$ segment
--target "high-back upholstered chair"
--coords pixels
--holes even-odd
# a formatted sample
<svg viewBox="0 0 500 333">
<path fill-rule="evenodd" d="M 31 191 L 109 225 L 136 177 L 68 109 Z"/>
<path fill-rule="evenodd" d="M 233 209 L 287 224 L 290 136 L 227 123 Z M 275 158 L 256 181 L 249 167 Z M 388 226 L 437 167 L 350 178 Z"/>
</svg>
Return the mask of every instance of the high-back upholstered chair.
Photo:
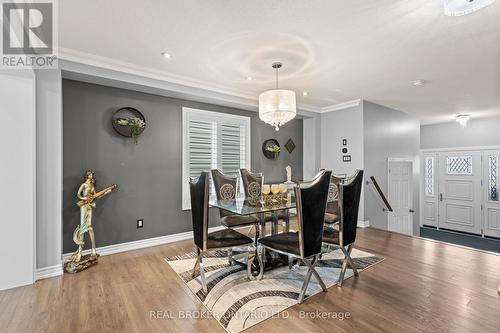
<svg viewBox="0 0 500 333">
<path fill-rule="evenodd" d="M 218 169 L 212 169 L 211 172 L 216 194 L 217 200 L 228 201 L 232 201 L 236 199 L 237 190 L 237 176 L 232 177 L 224 174 Z M 253 224 L 259 223 L 259 219 L 254 216 L 246 216 L 234 215 L 233 213 L 226 211 L 222 209 L 219 209 L 221 220 L 221 224 L 228 228 L 237 227 Z"/>
<path fill-rule="evenodd" d="M 324 217 L 331 174 L 331 171 L 323 170 L 316 176 L 312 182 L 301 184 L 295 188 L 295 192 L 297 207 L 297 214 L 298 232 L 287 232 L 265 237 L 258 241 L 264 246 L 262 255 L 265 256 L 265 249 L 267 249 L 298 258 L 298 260 L 303 262 L 308 268 L 306 276 L 298 298 L 300 304 L 303 300 L 312 274 L 314 274 L 323 290 L 326 291 L 326 287 L 319 275 L 315 270 L 315 266 L 321 252 L 324 221 Z"/>
<path fill-rule="evenodd" d="M 192 276 L 195 277 L 198 269 L 200 275 L 202 287 L 204 292 L 208 292 L 207 285 L 203 263 L 203 255 L 207 250 L 220 249 L 230 249 L 237 246 L 248 245 L 252 248 L 253 240 L 247 236 L 240 233 L 232 229 L 225 229 L 208 233 L 209 197 L 209 179 L 208 172 L 202 172 L 200 176 L 196 178 L 190 178 L 190 187 L 191 203 L 193 234 L 194 242 L 196 246 L 197 258 L 193 269 Z M 247 255 L 247 274 L 249 274 L 251 265 L 254 258 L 254 249 L 250 250 Z"/>
<path fill-rule="evenodd" d="M 340 183 L 341 183 L 343 179 L 332 175 L 331 178 L 328 196 L 328 200 L 327 205 L 325 216 L 325 223 L 330 224 L 335 223 L 339 221 L 338 217 L 339 213 L 338 212 L 338 187 Z"/>
<path fill-rule="evenodd" d="M 253 204 L 260 204 L 261 197 L 262 193 L 262 187 L 264 179 L 262 173 L 253 173 L 247 169 L 242 168 L 244 169 L 240 169 L 240 173 L 244 189 L 246 199 L 248 203 Z M 271 214 L 267 214 L 264 216 L 265 222 L 273 221 L 273 233 L 277 228 L 277 224 L 279 219 L 286 220 L 288 219 L 287 215 L 282 212 L 278 212 Z"/>
<path fill-rule="evenodd" d="M 356 170 L 353 176 L 348 178 L 345 182 L 339 184 L 339 210 L 340 214 L 339 223 L 339 230 L 329 227 L 325 227 L 323 235 L 323 242 L 330 246 L 341 249 L 344 252 L 345 258 L 342 265 L 342 269 L 339 278 L 338 285 L 342 286 L 347 264 L 351 266 L 355 275 L 358 276 L 358 272 L 350 256 L 352 250 L 352 246 L 356 238 L 358 215 L 363 178 L 363 170 Z"/>
</svg>

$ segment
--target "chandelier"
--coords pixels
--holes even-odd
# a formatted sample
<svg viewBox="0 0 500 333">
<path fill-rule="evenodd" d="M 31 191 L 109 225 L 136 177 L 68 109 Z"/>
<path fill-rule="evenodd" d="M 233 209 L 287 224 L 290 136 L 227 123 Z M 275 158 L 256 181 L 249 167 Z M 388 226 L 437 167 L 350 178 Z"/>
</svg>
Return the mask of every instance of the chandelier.
<svg viewBox="0 0 500 333">
<path fill-rule="evenodd" d="M 268 90 L 259 95 L 259 118 L 266 123 L 274 127 L 278 131 L 280 126 L 295 118 L 296 114 L 296 96 L 294 91 L 282 89 L 278 89 L 278 72 L 282 65 L 280 62 L 276 62 L 271 65 L 276 71 L 276 89 Z"/>
<path fill-rule="evenodd" d="M 450 16 L 461 16 L 469 14 L 492 4 L 496 0 L 444 0 L 444 7 L 445 15 Z"/>
</svg>

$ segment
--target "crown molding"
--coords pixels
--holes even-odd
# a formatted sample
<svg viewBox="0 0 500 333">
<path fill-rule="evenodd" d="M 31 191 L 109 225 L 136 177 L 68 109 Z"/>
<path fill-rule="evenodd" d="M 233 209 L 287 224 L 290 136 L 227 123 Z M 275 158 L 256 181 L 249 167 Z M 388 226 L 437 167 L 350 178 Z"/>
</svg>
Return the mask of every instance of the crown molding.
<svg viewBox="0 0 500 333">
<path fill-rule="evenodd" d="M 336 104 L 321 108 L 320 113 L 325 113 L 340 110 L 352 107 L 355 107 L 359 105 L 361 101 L 361 99 L 357 99 L 353 100 Z"/>
<path fill-rule="evenodd" d="M 59 51 L 60 66 L 64 73 L 65 78 L 90 82 L 90 77 L 102 78 L 95 83 L 105 84 L 104 79 L 125 82 L 155 89 L 173 92 L 169 94 L 157 92 L 162 95 L 195 100 L 202 102 L 217 103 L 253 111 L 258 111 L 258 95 L 250 94 L 246 92 L 228 87 L 190 78 L 165 71 L 160 71 L 126 62 L 66 48 L 60 46 Z M 301 103 L 297 105 L 298 111 L 320 113 L 322 108 Z"/>
</svg>

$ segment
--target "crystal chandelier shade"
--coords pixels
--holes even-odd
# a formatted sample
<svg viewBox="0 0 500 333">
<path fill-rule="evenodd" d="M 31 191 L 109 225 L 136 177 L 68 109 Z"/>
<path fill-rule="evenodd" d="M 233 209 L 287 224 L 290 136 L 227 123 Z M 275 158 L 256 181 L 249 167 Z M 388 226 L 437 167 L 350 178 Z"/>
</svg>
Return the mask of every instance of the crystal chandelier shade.
<svg viewBox="0 0 500 333">
<path fill-rule="evenodd" d="M 276 69 L 276 89 L 265 91 L 259 95 L 259 118 L 266 123 L 274 127 L 278 132 L 279 127 L 283 125 L 296 117 L 296 95 L 294 91 L 282 89 L 278 89 L 278 70 L 282 67 L 282 63 L 274 63 L 272 68 Z"/>
<path fill-rule="evenodd" d="M 496 0 L 444 0 L 444 9 L 445 15 L 450 16 L 461 16 L 469 14 L 492 4 Z"/>
</svg>

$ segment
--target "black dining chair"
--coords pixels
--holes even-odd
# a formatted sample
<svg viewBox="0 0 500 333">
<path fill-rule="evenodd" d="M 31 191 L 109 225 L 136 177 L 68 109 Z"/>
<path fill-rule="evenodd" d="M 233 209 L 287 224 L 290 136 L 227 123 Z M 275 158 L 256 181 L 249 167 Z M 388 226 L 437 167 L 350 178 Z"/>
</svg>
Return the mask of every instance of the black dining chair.
<svg viewBox="0 0 500 333">
<path fill-rule="evenodd" d="M 211 172 L 213 182 L 216 194 L 217 200 L 231 202 L 236 200 L 237 190 L 238 176 L 232 176 L 226 175 L 221 171 L 217 169 L 212 169 Z M 254 226 L 257 228 L 260 221 L 258 217 L 251 215 L 241 216 L 243 215 L 236 215 L 228 211 L 219 208 L 220 220 L 221 224 L 227 228 L 235 228 L 247 226 Z M 228 251 L 228 260 L 231 265 L 233 262 L 232 251 Z"/>
<path fill-rule="evenodd" d="M 336 223 L 339 221 L 338 214 L 339 216 L 338 209 L 338 187 L 344 178 L 340 178 L 336 176 L 332 175 L 331 178 L 328 196 L 328 200 L 327 205 L 325 216 L 325 223 L 330 224 Z"/>
<path fill-rule="evenodd" d="M 260 205 L 262 193 L 262 187 L 264 179 L 263 175 L 260 173 L 252 173 L 250 170 L 242 168 L 240 170 L 240 174 L 242 181 L 246 199 L 249 203 L 253 204 Z M 264 223 L 271 222 L 273 223 L 273 234 L 274 234 L 278 224 L 279 220 L 285 220 L 288 224 L 288 217 L 285 213 L 281 212 L 277 212 L 270 214 L 264 214 Z"/>
<path fill-rule="evenodd" d="M 259 240 L 259 243 L 263 245 L 262 256 L 265 257 L 265 250 L 268 249 L 283 254 L 294 257 L 303 262 L 308 268 L 305 279 L 298 297 L 298 302 L 302 304 L 311 276 L 313 273 L 324 292 L 326 290 L 326 286 L 315 269 L 315 266 L 321 253 L 324 222 L 324 216 L 326 208 L 331 171 L 322 170 L 311 182 L 300 184 L 294 188 L 295 192 L 297 212 L 297 232 L 287 232 L 265 237 Z"/>
<path fill-rule="evenodd" d="M 356 276 L 359 275 L 351 257 L 352 247 L 356 238 L 358 215 L 363 179 L 363 170 L 356 170 L 353 176 L 350 177 L 339 185 L 338 201 L 339 207 L 339 223 L 338 230 L 330 226 L 325 226 L 323 234 L 323 242 L 329 247 L 340 248 L 345 255 L 345 259 L 343 260 L 341 272 L 339 276 L 338 284 L 341 288 L 343 282 L 348 263 Z"/>
<path fill-rule="evenodd" d="M 251 265 L 255 257 L 255 251 L 253 239 L 230 228 L 208 233 L 209 199 L 209 179 L 208 172 L 202 172 L 199 177 L 191 177 L 189 182 L 190 186 L 192 221 L 194 242 L 196 246 L 197 258 L 192 273 L 193 279 L 196 275 L 197 271 L 199 271 L 202 287 L 205 292 L 208 292 L 207 285 L 203 263 L 203 256 L 206 251 L 211 250 L 228 250 L 236 247 L 248 245 L 249 248 L 246 254 L 247 271 L 247 275 L 250 279 Z"/>
</svg>

